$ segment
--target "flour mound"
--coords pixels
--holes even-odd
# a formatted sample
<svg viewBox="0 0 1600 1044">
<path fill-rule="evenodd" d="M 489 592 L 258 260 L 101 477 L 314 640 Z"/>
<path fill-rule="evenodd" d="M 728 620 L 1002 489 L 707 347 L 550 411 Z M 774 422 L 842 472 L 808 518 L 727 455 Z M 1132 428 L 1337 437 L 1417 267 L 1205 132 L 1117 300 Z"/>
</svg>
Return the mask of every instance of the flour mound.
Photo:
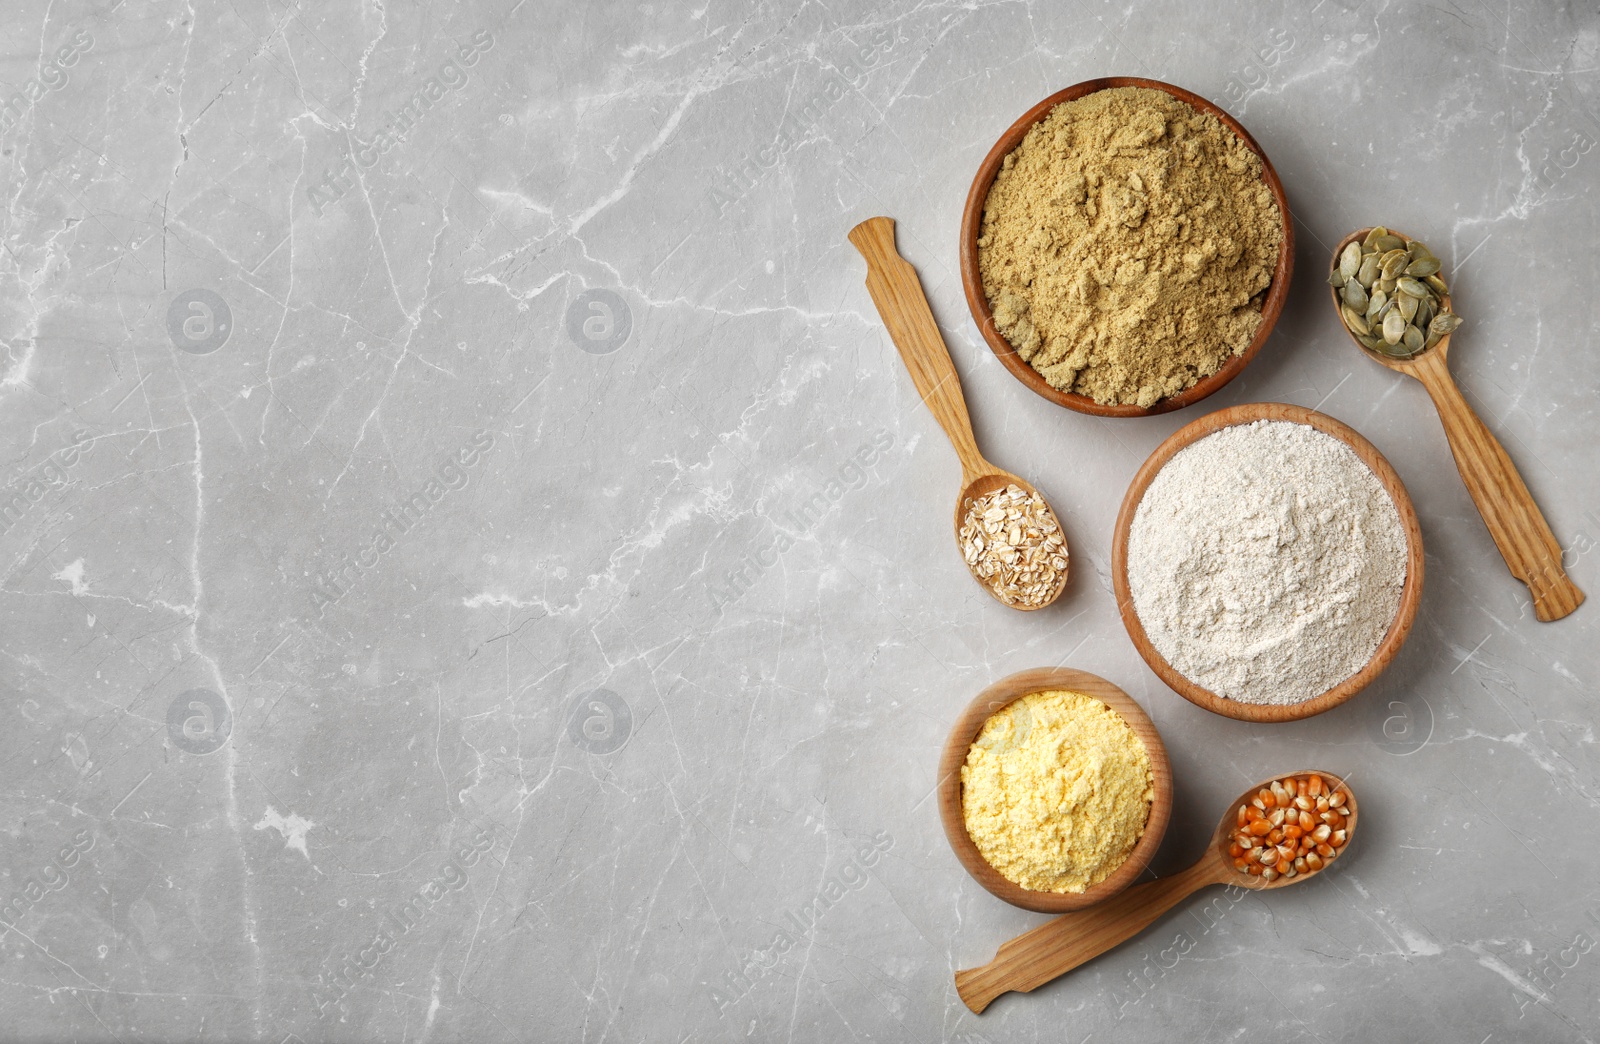
<svg viewBox="0 0 1600 1044">
<path fill-rule="evenodd" d="M 1283 245 L 1283 215 L 1262 177 L 1261 159 L 1223 122 L 1157 89 L 1127 87 L 1103 90 L 1055 106 L 1004 160 L 986 198 L 978 252 L 981 277 L 998 330 L 1052 387 L 1089 396 L 1098 403 L 1150 406 L 1207 378 L 1249 347 L 1261 323 L 1263 303 Z"/>
<path fill-rule="evenodd" d="M 1138 506 L 1128 539 L 1128 577 L 1134 608 L 1152 644 L 1176 671 L 1219 696 L 1253 704 L 1295 704 L 1318 696 L 1366 666 L 1396 616 L 1406 575 L 1406 536 L 1395 505 L 1375 475 L 1346 444 L 1305 424 L 1262 420 L 1222 429 L 1182 449 L 1156 475 Z"/>
</svg>

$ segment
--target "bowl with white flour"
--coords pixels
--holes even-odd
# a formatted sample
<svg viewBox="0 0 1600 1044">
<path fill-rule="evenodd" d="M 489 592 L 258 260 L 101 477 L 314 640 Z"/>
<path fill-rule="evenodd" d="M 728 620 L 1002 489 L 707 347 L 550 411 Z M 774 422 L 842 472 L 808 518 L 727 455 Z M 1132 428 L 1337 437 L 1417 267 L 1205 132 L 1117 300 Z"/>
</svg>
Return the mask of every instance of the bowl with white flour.
<svg viewBox="0 0 1600 1044">
<path fill-rule="evenodd" d="M 1236 719 L 1272 722 L 1307 718 L 1344 702 L 1376 678 L 1397 655 L 1415 620 L 1423 580 L 1423 548 L 1415 510 L 1396 472 L 1374 446 L 1349 426 L 1314 410 L 1280 403 L 1252 403 L 1214 412 L 1178 430 L 1156 449 L 1131 482 L 1116 523 L 1112 573 L 1124 625 L 1144 660 L 1172 689 L 1199 706 Z"/>
</svg>

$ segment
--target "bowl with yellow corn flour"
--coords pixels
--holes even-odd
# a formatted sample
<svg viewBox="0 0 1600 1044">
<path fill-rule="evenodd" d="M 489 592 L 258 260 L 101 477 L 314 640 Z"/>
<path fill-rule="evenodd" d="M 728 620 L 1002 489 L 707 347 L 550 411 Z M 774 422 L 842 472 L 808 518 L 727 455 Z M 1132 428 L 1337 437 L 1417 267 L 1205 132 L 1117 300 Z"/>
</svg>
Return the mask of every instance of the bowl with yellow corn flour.
<svg viewBox="0 0 1600 1044">
<path fill-rule="evenodd" d="M 1092 906 L 1129 886 L 1159 848 L 1171 811 L 1171 770 L 1163 743 L 1144 710 L 1119 688 L 1099 676 L 1067 668 L 1045 668 L 1012 674 L 979 693 L 953 727 L 941 757 L 939 788 L 941 819 L 953 850 L 971 876 L 999 899 L 1038 912 L 1062 912 Z"/>
<path fill-rule="evenodd" d="M 1287 298 L 1293 265 L 1293 225 L 1281 183 L 1265 153 L 1239 123 L 1216 105 L 1184 89 L 1144 78 L 1116 77 L 1086 81 L 1049 96 L 1018 119 L 989 152 L 973 181 L 962 222 L 960 264 L 966 297 L 982 336 L 1009 371 L 1040 396 L 1077 411 L 1106 416 L 1144 416 L 1181 408 L 1208 396 L 1236 376 L 1263 346 Z"/>
</svg>

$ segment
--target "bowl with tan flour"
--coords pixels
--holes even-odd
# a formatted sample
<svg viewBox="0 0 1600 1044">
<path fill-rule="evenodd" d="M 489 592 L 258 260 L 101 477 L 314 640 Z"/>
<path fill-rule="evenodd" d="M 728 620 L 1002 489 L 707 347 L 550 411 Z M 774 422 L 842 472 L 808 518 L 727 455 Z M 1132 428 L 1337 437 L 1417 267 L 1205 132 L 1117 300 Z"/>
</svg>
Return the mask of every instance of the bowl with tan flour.
<svg viewBox="0 0 1600 1044">
<path fill-rule="evenodd" d="M 1370 683 L 1394 660 L 1412 627 L 1421 597 L 1424 552 L 1415 510 L 1397 473 L 1377 449 L 1349 426 L 1315 410 L 1279 403 L 1251 403 L 1216 411 L 1184 426 L 1157 447 L 1129 484 L 1113 534 L 1112 577 L 1124 625 L 1142 658 L 1171 688 L 1200 707 L 1243 721 L 1278 722 L 1310 717 L 1343 703 Z"/>
<path fill-rule="evenodd" d="M 1270 334 L 1287 298 L 1294 258 L 1293 226 L 1282 184 L 1261 147 L 1237 121 L 1209 101 L 1181 88 L 1144 78 L 1112 77 L 1082 82 L 1044 99 L 1011 125 L 985 157 L 968 194 L 961 230 L 960 265 L 967 302 L 985 341 L 1010 372 L 1041 397 L 1082 413 L 1122 417 L 1154 415 L 1191 405 L 1225 385 L 1253 359 Z"/>
</svg>

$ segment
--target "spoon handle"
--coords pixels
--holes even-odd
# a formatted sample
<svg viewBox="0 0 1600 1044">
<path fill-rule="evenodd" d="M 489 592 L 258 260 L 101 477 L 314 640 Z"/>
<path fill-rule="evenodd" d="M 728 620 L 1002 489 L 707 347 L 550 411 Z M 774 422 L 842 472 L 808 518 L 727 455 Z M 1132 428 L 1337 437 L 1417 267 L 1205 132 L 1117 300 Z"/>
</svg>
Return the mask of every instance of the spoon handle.
<svg viewBox="0 0 1600 1044">
<path fill-rule="evenodd" d="M 1435 351 L 1420 356 L 1414 371 L 1427 389 L 1439 413 L 1460 475 L 1512 574 L 1529 587 L 1537 620 L 1548 622 L 1568 616 L 1585 600 L 1585 593 L 1574 584 L 1563 568 L 1561 547 L 1508 454 L 1468 404 L 1447 369 L 1445 351 Z"/>
<path fill-rule="evenodd" d="M 955 972 L 957 992 L 971 1010 L 981 1014 L 994 999 L 1006 992 L 1029 992 L 1130 939 L 1141 932 L 1180 901 L 1202 887 L 1220 882 L 1217 860 L 1210 853 L 1193 866 L 1177 874 L 1129 888 L 1102 903 L 1081 911 L 1064 914 L 1002 944 L 992 962 L 980 967 Z"/>
<path fill-rule="evenodd" d="M 952 443 L 969 481 L 993 470 L 978 451 L 957 373 L 934 319 L 915 268 L 898 254 L 895 243 L 895 221 L 882 216 L 868 219 L 854 227 L 847 236 L 868 263 L 866 284 L 882 319 L 907 368 L 920 395 Z"/>
</svg>

